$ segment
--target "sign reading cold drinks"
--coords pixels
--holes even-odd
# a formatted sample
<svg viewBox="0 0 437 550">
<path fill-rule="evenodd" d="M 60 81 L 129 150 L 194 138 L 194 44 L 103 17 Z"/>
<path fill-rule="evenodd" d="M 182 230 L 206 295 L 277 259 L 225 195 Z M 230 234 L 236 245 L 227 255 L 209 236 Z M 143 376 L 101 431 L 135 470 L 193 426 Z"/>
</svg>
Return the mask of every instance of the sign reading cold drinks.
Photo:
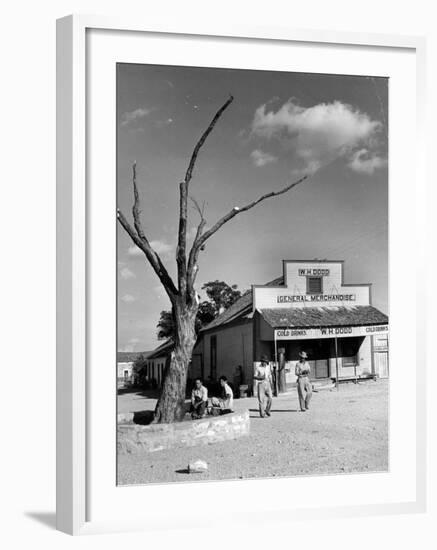
<svg viewBox="0 0 437 550">
<path fill-rule="evenodd" d="M 372 325 L 370 326 L 352 326 L 330 327 L 316 329 L 312 328 L 301 328 L 279 329 L 275 329 L 275 340 L 290 340 L 313 339 L 330 338 L 341 337 L 368 336 L 378 334 L 388 334 L 388 325 Z"/>
</svg>

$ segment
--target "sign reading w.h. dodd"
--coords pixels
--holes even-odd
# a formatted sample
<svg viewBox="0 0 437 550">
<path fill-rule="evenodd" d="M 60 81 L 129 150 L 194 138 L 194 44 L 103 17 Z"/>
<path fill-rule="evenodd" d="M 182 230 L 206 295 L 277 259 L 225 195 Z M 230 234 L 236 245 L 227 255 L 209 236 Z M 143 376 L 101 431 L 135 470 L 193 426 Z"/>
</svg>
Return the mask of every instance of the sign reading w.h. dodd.
<svg viewBox="0 0 437 550">
<path fill-rule="evenodd" d="M 276 340 L 290 340 L 313 339 L 330 338 L 341 337 L 368 336 L 376 334 L 388 334 L 388 325 L 372 325 L 370 326 L 349 326 L 316 328 L 301 328 L 279 329 L 275 329 L 275 336 Z"/>
</svg>

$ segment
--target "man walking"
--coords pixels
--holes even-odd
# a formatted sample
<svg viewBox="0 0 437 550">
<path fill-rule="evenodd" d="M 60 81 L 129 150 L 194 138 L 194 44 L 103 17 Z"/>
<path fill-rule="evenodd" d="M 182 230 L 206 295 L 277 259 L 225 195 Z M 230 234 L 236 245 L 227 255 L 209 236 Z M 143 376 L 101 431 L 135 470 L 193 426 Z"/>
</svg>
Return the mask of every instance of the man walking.
<svg viewBox="0 0 437 550">
<path fill-rule="evenodd" d="M 269 360 L 264 354 L 261 358 L 260 364 L 255 368 L 254 379 L 258 381 L 257 392 L 259 407 L 260 417 L 270 416 L 270 411 L 272 403 L 272 385 L 271 376 L 269 368 Z M 267 405 L 264 404 L 267 399 Z"/>
<path fill-rule="evenodd" d="M 309 409 L 309 405 L 312 395 L 312 386 L 309 377 L 311 369 L 309 363 L 305 360 L 309 357 L 304 350 L 299 353 L 299 362 L 296 363 L 295 372 L 297 379 L 297 386 L 300 408 L 302 412 L 304 412 Z"/>
</svg>

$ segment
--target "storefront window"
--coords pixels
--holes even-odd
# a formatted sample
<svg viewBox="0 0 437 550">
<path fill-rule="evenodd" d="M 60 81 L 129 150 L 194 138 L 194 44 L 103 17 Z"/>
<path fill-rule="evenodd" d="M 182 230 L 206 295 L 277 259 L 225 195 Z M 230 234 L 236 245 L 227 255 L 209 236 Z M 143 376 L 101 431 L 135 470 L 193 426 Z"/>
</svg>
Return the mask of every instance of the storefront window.
<svg viewBox="0 0 437 550">
<path fill-rule="evenodd" d="M 343 368 L 351 367 L 355 367 L 357 364 L 357 356 L 355 355 L 353 356 L 347 357 L 343 357 L 342 360 L 342 364 Z"/>
<path fill-rule="evenodd" d="M 323 291 L 322 277 L 307 277 L 307 294 L 321 294 Z"/>
</svg>

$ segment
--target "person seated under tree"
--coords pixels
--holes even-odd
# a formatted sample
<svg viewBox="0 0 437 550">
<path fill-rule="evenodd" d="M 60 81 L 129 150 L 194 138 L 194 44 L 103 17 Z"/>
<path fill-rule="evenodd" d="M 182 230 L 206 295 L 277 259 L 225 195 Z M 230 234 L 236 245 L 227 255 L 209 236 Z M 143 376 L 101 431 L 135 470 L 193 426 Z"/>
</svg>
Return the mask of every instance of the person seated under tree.
<svg viewBox="0 0 437 550">
<path fill-rule="evenodd" d="M 201 379 L 197 378 L 195 381 L 195 385 L 192 391 L 191 396 L 191 406 L 190 411 L 193 419 L 197 418 L 201 418 L 205 416 L 206 412 L 206 408 L 208 403 L 208 391 L 206 387 L 202 383 Z"/>
<path fill-rule="evenodd" d="M 233 411 L 233 391 L 229 384 L 228 385 L 227 377 L 223 375 L 219 378 L 221 390 L 221 394 L 219 398 L 215 397 L 211 398 L 211 403 L 210 414 L 214 415 L 227 413 Z"/>
<path fill-rule="evenodd" d="M 226 376 L 222 375 L 219 380 L 220 380 L 221 390 L 220 405 L 223 410 L 228 410 L 233 411 L 233 391 L 229 384 Z"/>
</svg>

